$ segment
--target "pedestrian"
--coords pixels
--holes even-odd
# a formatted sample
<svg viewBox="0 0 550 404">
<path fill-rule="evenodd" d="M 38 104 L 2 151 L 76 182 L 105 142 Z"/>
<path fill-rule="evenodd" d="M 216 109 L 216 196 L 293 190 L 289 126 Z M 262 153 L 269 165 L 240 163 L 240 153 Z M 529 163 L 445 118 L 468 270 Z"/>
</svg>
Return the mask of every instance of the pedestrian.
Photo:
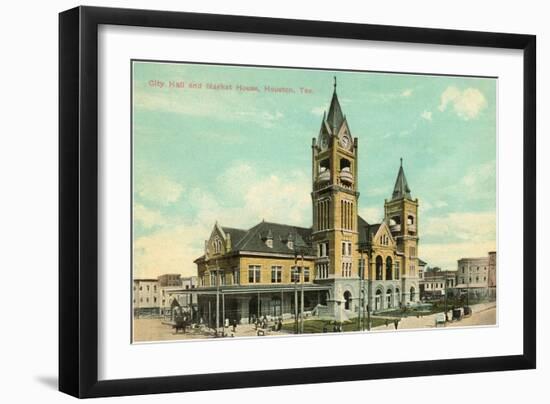
<svg viewBox="0 0 550 404">
<path fill-rule="evenodd" d="M 176 334 L 178 333 L 179 329 L 185 330 L 183 325 L 184 323 L 183 314 L 180 310 L 176 310 L 175 315 L 175 330 Z"/>
<path fill-rule="evenodd" d="M 232 327 L 233 325 L 233 333 L 237 332 L 236 331 L 237 325 L 237 321 L 235 318 L 233 321 Z"/>
</svg>

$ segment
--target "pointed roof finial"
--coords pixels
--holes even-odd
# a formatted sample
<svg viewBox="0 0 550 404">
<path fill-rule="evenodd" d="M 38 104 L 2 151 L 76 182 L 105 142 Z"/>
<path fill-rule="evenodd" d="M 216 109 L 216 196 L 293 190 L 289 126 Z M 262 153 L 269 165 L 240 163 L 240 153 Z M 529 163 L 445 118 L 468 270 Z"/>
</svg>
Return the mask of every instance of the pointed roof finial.
<svg viewBox="0 0 550 404">
<path fill-rule="evenodd" d="M 343 122 L 344 122 L 344 118 L 342 110 L 340 105 L 338 99 L 336 92 L 337 80 L 335 75 L 334 78 L 334 90 L 331 102 L 328 113 L 326 117 L 326 121 L 332 132 L 332 134 L 336 134 L 341 127 Z"/>
<path fill-rule="evenodd" d="M 400 165 L 397 177 L 392 195 L 392 200 L 400 199 L 405 198 L 411 199 L 410 189 L 407 182 L 402 163 L 403 159 L 400 157 Z"/>
</svg>

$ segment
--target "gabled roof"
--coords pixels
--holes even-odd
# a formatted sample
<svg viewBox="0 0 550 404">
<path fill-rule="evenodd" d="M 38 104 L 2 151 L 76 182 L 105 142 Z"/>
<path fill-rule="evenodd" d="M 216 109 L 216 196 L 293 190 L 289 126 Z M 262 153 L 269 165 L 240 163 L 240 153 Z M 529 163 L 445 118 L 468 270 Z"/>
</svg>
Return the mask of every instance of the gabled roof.
<svg viewBox="0 0 550 404">
<path fill-rule="evenodd" d="M 366 243 L 370 243 L 378 231 L 382 223 L 369 224 L 369 223 L 365 221 L 362 217 L 358 216 L 358 228 L 359 244 L 363 245 Z"/>
<path fill-rule="evenodd" d="M 240 229 L 227 227 L 222 227 L 223 231 L 227 234 L 230 234 L 231 240 L 231 245 L 235 245 L 246 235 L 247 231 L 247 230 Z"/>
<path fill-rule="evenodd" d="M 358 221 L 358 237 L 359 243 L 362 247 L 368 240 L 368 229 L 369 225 L 362 217 L 358 215 L 357 217 Z"/>
<path fill-rule="evenodd" d="M 406 198 L 411 199 L 410 189 L 408 185 L 402 164 L 402 158 L 401 162 L 397 177 L 395 184 L 394 189 L 392 196 L 392 200 L 398 200 L 396 199 Z"/>
<path fill-rule="evenodd" d="M 311 241 L 311 228 L 306 228 L 295 226 L 262 221 L 248 230 L 224 228 L 226 232 L 231 234 L 232 243 L 231 248 L 231 252 L 243 251 L 273 253 L 291 254 L 303 248 L 308 256 L 313 253 Z M 273 248 L 268 247 L 265 241 L 268 238 L 273 238 Z M 290 240 L 294 243 L 294 249 L 289 248 L 287 242 Z"/>
</svg>

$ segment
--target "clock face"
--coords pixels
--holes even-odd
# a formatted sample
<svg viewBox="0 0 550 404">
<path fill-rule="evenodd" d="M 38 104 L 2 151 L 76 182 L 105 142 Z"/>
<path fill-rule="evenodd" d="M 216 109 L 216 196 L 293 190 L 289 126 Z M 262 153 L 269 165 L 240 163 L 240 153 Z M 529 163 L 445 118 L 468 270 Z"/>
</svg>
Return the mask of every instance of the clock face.
<svg viewBox="0 0 550 404">
<path fill-rule="evenodd" d="M 346 149 L 349 149 L 351 145 L 351 140 L 347 134 L 343 134 L 340 140 L 340 142 L 341 146 Z"/>
</svg>

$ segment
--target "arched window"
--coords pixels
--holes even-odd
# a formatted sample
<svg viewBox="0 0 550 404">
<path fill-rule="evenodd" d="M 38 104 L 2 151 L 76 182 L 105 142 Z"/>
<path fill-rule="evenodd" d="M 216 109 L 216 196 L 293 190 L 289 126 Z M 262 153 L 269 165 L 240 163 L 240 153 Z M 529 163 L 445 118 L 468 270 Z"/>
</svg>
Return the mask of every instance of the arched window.
<svg viewBox="0 0 550 404">
<path fill-rule="evenodd" d="M 342 169 L 347 168 L 349 172 L 349 170 L 351 166 L 351 164 L 349 160 L 344 158 L 341 158 L 340 161 L 340 170 L 344 170 Z"/>
<path fill-rule="evenodd" d="M 376 291 L 375 302 L 375 311 L 377 311 L 381 309 L 381 302 L 382 296 L 382 292 L 380 289 Z"/>
<path fill-rule="evenodd" d="M 347 290 L 344 294 L 345 304 L 345 308 L 346 310 L 350 310 L 351 304 L 351 297 L 352 297 L 350 292 L 348 291 Z"/>
<path fill-rule="evenodd" d="M 383 262 L 383 260 L 381 256 L 377 256 L 376 261 L 376 280 L 382 280 Z"/>
<path fill-rule="evenodd" d="M 416 288 L 412 287 L 410 289 L 410 300 L 412 303 L 415 299 L 415 289 Z"/>
<path fill-rule="evenodd" d="M 387 289 L 386 293 L 387 307 L 388 308 L 392 308 L 393 306 L 393 294 L 391 289 Z"/>
<path fill-rule="evenodd" d="M 213 245 L 214 249 L 214 253 L 217 254 L 221 253 L 222 249 L 222 243 L 220 239 L 218 238 L 217 237 L 214 241 Z"/>
<path fill-rule="evenodd" d="M 393 278 L 393 265 L 391 257 L 387 257 L 386 262 L 386 280 L 392 280 Z"/>
</svg>

